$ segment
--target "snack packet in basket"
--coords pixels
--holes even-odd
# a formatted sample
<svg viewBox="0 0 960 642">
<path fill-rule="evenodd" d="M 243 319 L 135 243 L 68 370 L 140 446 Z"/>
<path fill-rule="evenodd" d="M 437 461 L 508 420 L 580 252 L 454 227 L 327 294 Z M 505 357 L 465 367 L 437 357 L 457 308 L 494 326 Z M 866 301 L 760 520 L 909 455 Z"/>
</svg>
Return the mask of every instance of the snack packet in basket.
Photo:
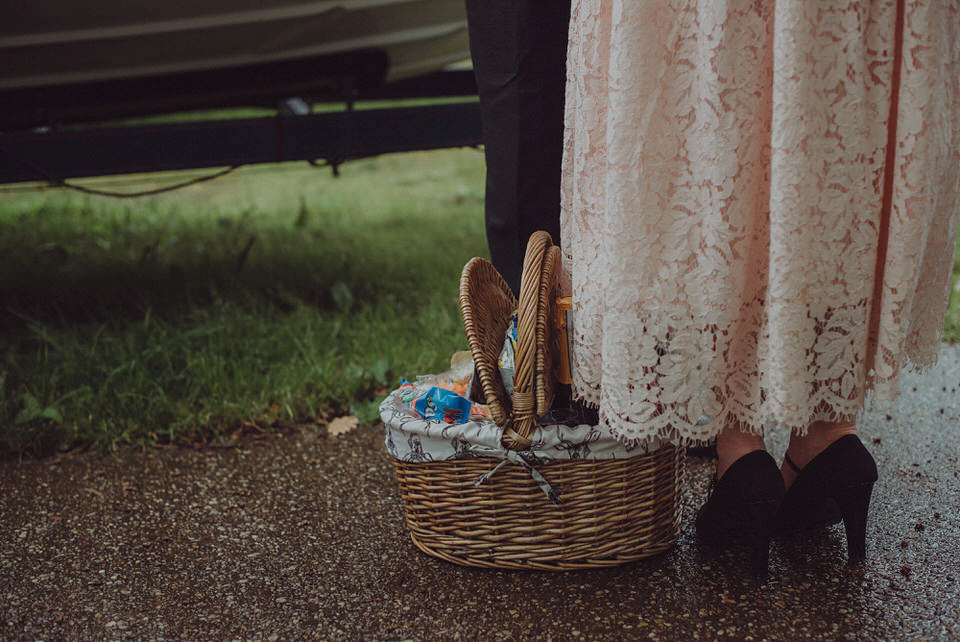
<svg viewBox="0 0 960 642">
<path fill-rule="evenodd" d="M 490 419 L 489 409 L 481 402 L 475 403 L 467 397 L 474 369 L 472 359 L 467 351 L 455 353 L 451 358 L 451 370 L 435 375 L 422 375 L 417 377 L 416 383 L 403 379 L 395 397 L 398 409 L 414 417 L 456 424 L 474 420 Z"/>
<path fill-rule="evenodd" d="M 466 423 L 470 419 L 472 405 L 470 401 L 452 391 L 435 386 L 417 396 L 413 403 L 412 409 L 421 418 L 452 424 Z"/>
<path fill-rule="evenodd" d="M 417 396 L 417 390 L 416 386 L 405 379 L 401 379 L 401 384 L 398 390 L 399 400 L 403 407 L 412 407 L 412 405 Z"/>
</svg>

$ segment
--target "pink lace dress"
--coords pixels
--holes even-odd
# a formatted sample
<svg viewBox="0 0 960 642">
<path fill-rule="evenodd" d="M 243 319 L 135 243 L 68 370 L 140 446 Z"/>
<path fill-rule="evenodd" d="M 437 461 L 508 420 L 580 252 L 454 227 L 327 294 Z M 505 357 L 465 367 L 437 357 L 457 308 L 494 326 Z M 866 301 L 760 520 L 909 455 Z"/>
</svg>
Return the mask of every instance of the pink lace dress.
<svg viewBox="0 0 960 642">
<path fill-rule="evenodd" d="M 574 0 L 569 49 L 562 210 L 564 265 L 575 302 L 574 394 L 599 408 L 602 422 L 627 443 L 694 443 L 711 439 L 731 422 L 758 432 L 776 424 L 802 433 L 813 421 L 855 417 L 868 397 L 893 399 L 904 365 L 927 366 L 936 360 L 948 296 L 960 201 L 960 4 L 952 0 L 836 0 L 826 3 L 803 0 Z"/>
</svg>

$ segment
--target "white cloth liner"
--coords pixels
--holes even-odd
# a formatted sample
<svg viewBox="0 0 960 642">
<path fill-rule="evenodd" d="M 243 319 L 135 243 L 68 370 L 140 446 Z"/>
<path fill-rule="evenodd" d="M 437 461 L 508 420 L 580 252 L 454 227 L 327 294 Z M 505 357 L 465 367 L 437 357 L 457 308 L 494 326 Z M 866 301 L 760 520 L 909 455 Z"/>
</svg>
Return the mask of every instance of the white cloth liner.
<svg viewBox="0 0 960 642">
<path fill-rule="evenodd" d="M 388 452 L 399 460 L 410 462 L 426 462 L 485 457 L 515 461 L 515 453 L 501 445 L 503 429 L 491 420 L 475 417 L 465 424 L 455 424 L 426 420 L 412 415 L 403 405 L 399 397 L 400 390 L 395 390 L 386 397 L 380 406 L 380 415 L 386 427 L 385 443 Z M 584 459 L 593 460 L 624 459 L 656 450 L 663 444 L 652 442 L 628 447 L 602 427 L 583 424 L 575 426 L 557 425 L 542 425 L 535 428 L 531 437 L 532 445 L 519 456 L 531 464 L 559 460 Z M 431 384 L 415 384 L 419 387 Z"/>
<path fill-rule="evenodd" d="M 476 479 L 474 485 L 483 484 L 508 462 L 523 466 L 552 503 L 558 505 L 562 503 L 545 478 L 535 468 L 551 461 L 562 460 L 620 460 L 652 452 L 664 444 L 657 440 L 628 445 L 618 440 L 604 427 L 582 424 L 573 426 L 561 424 L 538 425 L 531 436 L 531 446 L 523 451 L 514 451 L 502 446 L 503 428 L 491 420 L 474 415 L 467 423 L 456 424 L 424 419 L 411 413 L 410 407 L 401 400 L 401 389 L 396 389 L 381 402 L 379 409 L 381 418 L 385 426 L 385 443 L 387 451 L 397 459 L 407 462 L 428 462 L 458 460 L 484 457 L 497 461 L 491 462 L 491 469 Z M 417 395 L 430 389 L 436 382 L 436 377 L 427 376 L 419 378 L 415 386 Z"/>
</svg>

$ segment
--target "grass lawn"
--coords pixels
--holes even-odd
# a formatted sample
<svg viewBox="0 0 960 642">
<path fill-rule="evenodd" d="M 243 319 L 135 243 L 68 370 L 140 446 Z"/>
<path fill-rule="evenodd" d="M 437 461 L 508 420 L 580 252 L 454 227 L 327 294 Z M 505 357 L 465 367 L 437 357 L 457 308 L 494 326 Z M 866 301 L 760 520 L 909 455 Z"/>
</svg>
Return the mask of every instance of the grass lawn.
<svg viewBox="0 0 960 642">
<path fill-rule="evenodd" d="M 246 167 L 215 181 L 156 196 L 127 200 L 90 196 L 64 190 L 23 191 L 0 188 L 0 434 L 0 450 L 41 454 L 78 446 L 108 449 L 124 445 L 227 439 L 238 430 L 320 422 L 348 413 L 372 422 L 379 397 L 402 378 L 443 370 L 452 352 L 466 348 L 457 302 L 458 274 L 469 257 L 486 254 L 482 213 L 484 168 L 481 152 L 467 149 L 400 154 L 346 163 L 337 179 L 329 171 L 300 164 Z M 141 192 L 206 172 L 83 180 L 88 187 Z M 960 340 L 960 256 L 958 252 L 945 339 Z"/>
<path fill-rule="evenodd" d="M 457 301 L 458 274 L 469 257 L 487 254 L 483 226 L 483 156 L 475 149 L 383 156 L 342 165 L 340 178 L 305 164 L 249 167 L 212 182 L 153 197 L 122 201 L 59 190 L 0 192 L 0 289 L 3 301 L 0 311 L 0 447 L 17 452 L 48 452 L 80 445 L 97 447 L 222 438 L 243 427 L 321 421 L 350 412 L 367 421 L 375 419 L 377 397 L 403 377 L 443 370 L 452 352 L 466 348 Z M 82 181 L 85 186 L 135 192 L 184 180 L 181 174 Z"/>
</svg>

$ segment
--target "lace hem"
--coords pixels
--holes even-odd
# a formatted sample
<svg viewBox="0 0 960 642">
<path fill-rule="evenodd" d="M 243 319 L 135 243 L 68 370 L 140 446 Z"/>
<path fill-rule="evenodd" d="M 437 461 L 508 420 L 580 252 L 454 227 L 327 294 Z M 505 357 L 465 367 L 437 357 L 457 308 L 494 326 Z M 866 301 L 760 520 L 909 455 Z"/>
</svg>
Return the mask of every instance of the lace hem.
<svg viewBox="0 0 960 642">
<path fill-rule="evenodd" d="M 901 369 L 911 363 L 923 368 L 935 362 L 948 295 L 960 199 L 960 5 L 922 0 L 838 1 L 826 7 L 797 0 L 769 3 L 741 0 L 720 4 L 583 0 L 574 2 L 570 34 L 561 222 L 566 276 L 575 301 L 574 391 L 582 401 L 598 407 L 602 422 L 628 443 L 657 437 L 675 443 L 706 443 L 729 421 L 757 432 L 773 424 L 803 432 L 812 421 L 858 416 L 868 395 L 878 400 L 896 397 Z"/>
</svg>

